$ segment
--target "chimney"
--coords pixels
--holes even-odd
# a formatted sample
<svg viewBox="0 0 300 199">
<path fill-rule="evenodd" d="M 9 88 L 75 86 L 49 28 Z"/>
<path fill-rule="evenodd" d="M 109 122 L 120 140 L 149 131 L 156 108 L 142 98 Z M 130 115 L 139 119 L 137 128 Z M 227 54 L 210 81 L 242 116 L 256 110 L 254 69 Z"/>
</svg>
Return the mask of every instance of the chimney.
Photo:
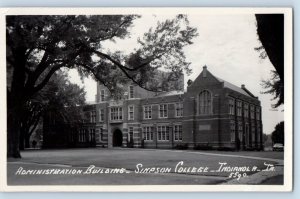
<svg viewBox="0 0 300 199">
<path fill-rule="evenodd" d="M 242 89 L 245 89 L 245 85 L 243 83 L 241 86 Z"/>
<path fill-rule="evenodd" d="M 190 78 L 187 82 L 187 85 L 190 86 L 191 86 L 193 82 Z"/>
<path fill-rule="evenodd" d="M 203 67 L 203 77 L 207 77 L 207 66 L 205 64 Z"/>
</svg>

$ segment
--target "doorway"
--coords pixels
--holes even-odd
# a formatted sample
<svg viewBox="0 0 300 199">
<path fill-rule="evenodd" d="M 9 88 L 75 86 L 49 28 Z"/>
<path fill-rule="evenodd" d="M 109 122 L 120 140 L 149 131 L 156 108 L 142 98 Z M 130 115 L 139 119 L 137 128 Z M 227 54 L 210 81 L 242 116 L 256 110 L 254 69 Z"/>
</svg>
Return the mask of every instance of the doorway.
<svg viewBox="0 0 300 199">
<path fill-rule="evenodd" d="M 122 131 L 118 129 L 116 129 L 113 133 L 113 147 L 120 147 L 122 146 L 123 138 Z"/>
</svg>

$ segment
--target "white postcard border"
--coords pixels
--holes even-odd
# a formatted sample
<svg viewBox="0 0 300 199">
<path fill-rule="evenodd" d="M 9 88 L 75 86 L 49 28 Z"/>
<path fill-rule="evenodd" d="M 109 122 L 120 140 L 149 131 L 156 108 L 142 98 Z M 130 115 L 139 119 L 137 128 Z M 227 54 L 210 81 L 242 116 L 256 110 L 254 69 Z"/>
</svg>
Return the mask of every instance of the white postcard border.
<svg viewBox="0 0 300 199">
<path fill-rule="evenodd" d="M 259 7 L 254 8 L 240 7 L 228 8 L 214 7 L 207 8 L 201 7 L 174 7 L 170 8 L 166 7 L 123 7 L 87 8 L 44 8 L 35 7 L 33 8 L 0 8 L 0 45 L 2 50 L 0 52 L 0 64 L 1 68 L 0 77 L 0 81 L 1 101 L 6 102 L 6 61 L 5 16 L 8 15 L 48 15 L 52 14 L 63 15 L 70 15 L 89 14 L 93 15 L 100 14 L 159 14 L 163 13 L 174 14 L 180 13 L 189 14 L 209 14 L 214 15 L 229 14 L 234 15 L 236 14 L 281 13 L 285 14 L 284 47 L 284 59 L 285 93 L 284 111 L 285 133 L 284 170 L 284 185 L 192 185 L 119 185 L 115 186 L 105 185 L 90 186 L 92 185 L 68 186 L 58 186 L 54 185 L 36 186 L 32 185 L 28 186 L 7 186 L 7 159 L 6 150 L 7 146 L 6 139 L 6 104 L 1 102 L 0 108 L 0 124 L 1 128 L 0 141 L 1 146 L 0 155 L 0 190 L 10 192 L 26 192 L 31 191 L 46 192 L 67 192 L 71 191 L 90 192 L 182 192 L 193 192 L 212 191 L 217 192 L 248 191 L 278 192 L 281 191 L 291 191 L 293 186 L 293 95 L 293 33 L 292 8 L 285 8 L 271 7 L 273 8 Z"/>
</svg>

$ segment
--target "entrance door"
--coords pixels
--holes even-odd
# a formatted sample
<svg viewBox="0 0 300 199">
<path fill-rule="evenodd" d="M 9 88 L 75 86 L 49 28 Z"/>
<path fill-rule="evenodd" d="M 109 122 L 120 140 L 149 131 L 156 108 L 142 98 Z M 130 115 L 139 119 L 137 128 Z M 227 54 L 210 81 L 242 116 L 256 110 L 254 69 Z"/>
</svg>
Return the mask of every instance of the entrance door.
<svg viewBox="0 0 300 199">
<path fill-rule="evenodd" d="M 122 146 L 123 136 L 121 130 L 117 129 L 116 129 L 113 134 L 113 147 L 120 147 Z"/>
</svg>

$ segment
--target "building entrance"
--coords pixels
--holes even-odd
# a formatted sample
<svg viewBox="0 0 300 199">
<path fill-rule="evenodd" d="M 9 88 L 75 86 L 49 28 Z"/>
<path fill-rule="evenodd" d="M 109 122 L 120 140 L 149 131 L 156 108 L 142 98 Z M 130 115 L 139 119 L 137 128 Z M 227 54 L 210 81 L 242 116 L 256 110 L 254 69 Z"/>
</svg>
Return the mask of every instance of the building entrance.
<svg viewBox="0 0 300 199">
<path fill-rule="evenodd" d="M 120 147 L 122 146 L 123 138 L 122 131 L 118 129 L 116 129 L 113 133 L 113 147 Z"/>
</svg>

